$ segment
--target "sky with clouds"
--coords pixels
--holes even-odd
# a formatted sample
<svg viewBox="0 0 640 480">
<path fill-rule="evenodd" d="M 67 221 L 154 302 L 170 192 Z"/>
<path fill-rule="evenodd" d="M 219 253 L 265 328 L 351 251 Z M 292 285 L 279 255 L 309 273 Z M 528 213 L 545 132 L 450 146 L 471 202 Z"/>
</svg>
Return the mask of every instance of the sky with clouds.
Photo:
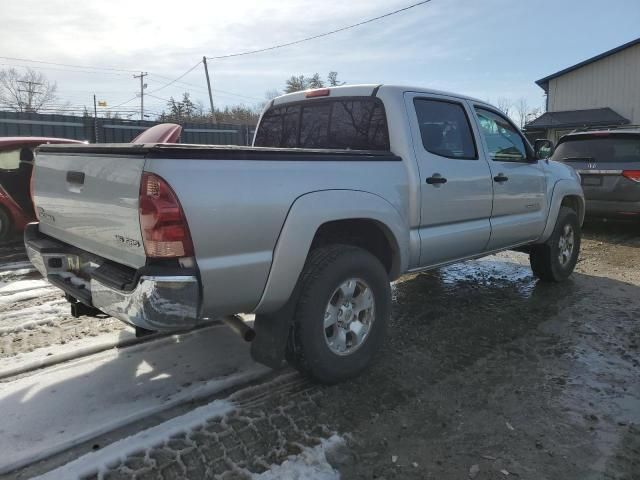
<svg viewBox="0 0 640 480">
<path fill-rule="evenodd" d="M 211 61 L 215 105 L 258 104 L 268 90 L 283 89 L 284 80 L 293 74 L 339 71 L 339 78 L 349 83 L 379 83 L 416 85 L 457 92 L 496 102 L 499 97 L 514 99 L 525 97 L 531 106 L 543 106 L 544 97 L 535 80 L 640 36 L 640 0 L 534 0 L 433 0 L 427 4 L 390 17 L 331 36 L 274 51 Z M 162 87 L 192 67 L 205 55 L 213 56 L 266 47 L 340 28 L 414 3 L 410 0 L 274 1 L 245 0 L 241 2 L 211 0 L 153 1 L 141 0 L 0 0 L 0 58 L 0 68 L 32 66 L 58 83 L 59 102 L 91 106 L 93 93 L 113 107 L 134 97 L 140 84 L 129 72 L 66 67 L 25 62 L 20 58 L 73 65 L 149 72 L 146 102 L 148 112 L 161 112 L 168 98 L 189 90 L 193 98 L 208 105 L 204 72 L 201 65 L 173 85 Z M 135 99 L 119 108 L 135 108 L 140 100 Z"/>
</svg>

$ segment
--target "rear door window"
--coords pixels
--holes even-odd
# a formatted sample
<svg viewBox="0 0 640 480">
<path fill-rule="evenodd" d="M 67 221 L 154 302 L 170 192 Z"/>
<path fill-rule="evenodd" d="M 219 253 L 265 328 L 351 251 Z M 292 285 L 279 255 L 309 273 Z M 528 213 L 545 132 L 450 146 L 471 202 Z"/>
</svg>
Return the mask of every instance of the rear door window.
<svg viewBox="0 0 640 480">
<path fill-rule="evenodd" d="M 330 149 L 377 150 L 390 150 L 386 115 L 381 100 L 374 97 L 339 97 L 332 99 L 312 100 L 280 106 L 271 107 L 263 116 L 256 135 L 255 146 L 272 147 L 286 147 Z"/>
<path fill-rule="evenodd" d="M 477 153 L 469 121 L 463 106 L 455 102 L 420 98 L 416 98 L 414 102 L 423 145 L 426 150 L 437 155 L 455 159 L 477 159 Z"/>
</svg>

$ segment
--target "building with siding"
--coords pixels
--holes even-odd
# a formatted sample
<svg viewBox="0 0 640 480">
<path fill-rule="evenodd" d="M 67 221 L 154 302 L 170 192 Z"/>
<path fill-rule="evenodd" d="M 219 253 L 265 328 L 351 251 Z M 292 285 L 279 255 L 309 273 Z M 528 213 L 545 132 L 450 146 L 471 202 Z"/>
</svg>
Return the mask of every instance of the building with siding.
<svg viewBox="0 0 640 480">
<path fill-rule="evenodd" d="M 614 127 L 627 124 L 640 125 L 640 38 L 625 44 L 538 80 L 536 84 L 544 90 L 547 96 L 546 113 L 525 125 L 525 130 L 530 138 L 540 138 L 544 136 L 555 141 L 561 136 L 576 129 L 599 127 Z"/>
</svg>

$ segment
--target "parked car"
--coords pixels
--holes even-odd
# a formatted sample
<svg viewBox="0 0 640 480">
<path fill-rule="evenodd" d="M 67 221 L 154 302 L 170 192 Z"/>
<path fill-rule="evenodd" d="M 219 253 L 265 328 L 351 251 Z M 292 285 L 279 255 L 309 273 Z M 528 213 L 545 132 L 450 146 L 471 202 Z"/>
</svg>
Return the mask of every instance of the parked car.
<svg viewBox="0 0 640 480">
<path fill-rule="evenodd" d="M 41 144 L 76 143 L 82 143 L 76 140 L 60 138 L 38 137 L 0 137 L 0 241 L 5 241 L 15 234 L 21 233 L 27 223 L 35 220 L 34 210 L 29 191 L 29 184 L 33 163 L 33 149 Z"/>
<path fill-rule="evenodd" d="M 253 358 L 270 366 L 280 366 L 284 359 L 321 382 L 338 382 L 362 372 L 381 345 L 391 307 L 390 282 L 406 272 L 416 272 L 513 248 L 529 251 L 533 273 L 546 282 L 567 279 L 577 262 L 585 204 L 577 173 L 569 167 L 537 158 L 535 151 L 550 150 L 549 140 L 537 141 L 534 150 L 507 116 L 484 101 L 444 92 L 396 86 L 362 85 L 304 91 L 282 96 L 270 101 L 261 117 L 252 147 L 189 145 L 91 145 L 45 146 L 38 148 L 34 178 L 34 197 L 40 221 L 27 227 L 25 241 L 29 257 L 38 270 L 66 293 L 76 314 L 106 313 L 136 326 L 140 333 L 150 330 L 170 331 L 192 327 L 213 316 L 255 312 Z M 223 317 L 239 331 L 253 332 L 236 317 Z"/>
<path fill-rule="evenodd" d="M 33 150 L 40 144 L 73 144 L 86 143 L 81 141 L 62 138 L 38 137 L 0 137 L 0 241 L 4 241 L 16 234 L 22 233 L 26 224 L 36 219 L 30 192 L 30 179 L 33 166 Z M 176 124 L 164 123 L 146 129 L 133 139 L 131 143 L 174 143 L 178 141 L 183 127 Z"/>
<path fill-rule="evenodd" d="M 640 128 L 612 130 L 599 130 L 571 133 L 560 138 L 552 159 L 569 165 L 577 170 L 580 175 L 586 201 L 586 215 L 596 217 L 613 217 L 640 218 Z"/>
</svg>

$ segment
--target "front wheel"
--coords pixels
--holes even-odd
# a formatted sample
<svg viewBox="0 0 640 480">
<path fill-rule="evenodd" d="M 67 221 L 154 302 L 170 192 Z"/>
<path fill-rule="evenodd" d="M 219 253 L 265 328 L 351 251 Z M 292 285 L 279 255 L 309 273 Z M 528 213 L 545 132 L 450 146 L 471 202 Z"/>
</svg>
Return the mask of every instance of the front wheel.
<svg viewBox="0 0 640 480">
<path fill-rule="evenodd" d="M 530 253 L 530 262 L 532 270 L 535 276 L 544 281 L 551 282 L 558 282 L 567 279 L 573 271 L 577 262 L 581 241 L 581 230 L 577 214 L 573 209 L 561 206 L 554 230 L 550 238 L 544 244 L 532 246 Z"/>
<path fill-rule="evenodd" d="M 381 347 L 391 306 L 391 292 L 387 273 L 380 261 L 370 253 L 360 248 L 344 245 L 332 245 L 314 250 L 310 254 L 301 277 L 301 289 L 294 316 L 294 330 L 287 357 L 296 368 L 320 382 L 331 384 L 356 376 L 368 366 L 377 350 Z"/>
</svg>

